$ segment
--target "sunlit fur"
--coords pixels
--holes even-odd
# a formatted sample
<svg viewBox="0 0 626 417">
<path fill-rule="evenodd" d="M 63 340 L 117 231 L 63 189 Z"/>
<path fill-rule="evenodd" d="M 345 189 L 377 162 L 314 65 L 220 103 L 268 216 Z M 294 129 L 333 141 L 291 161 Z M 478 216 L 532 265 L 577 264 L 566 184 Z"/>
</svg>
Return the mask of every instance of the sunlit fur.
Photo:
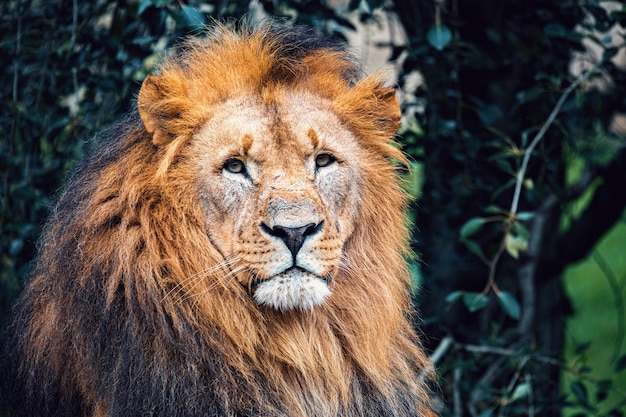
<svg viewBox="0 0 626 417">
<path fill-rule="evenodd" d="M 405 157 L 390 142 L 399 123 L 399 107 L 392 89 L 384 87 L 381 74 L 358 79 L 359 71 L 346 52 L 301 30 L 268 28 L 231 30 L 217 24 L 204 39 L 187 41 L 181 53 L 165 61 L 157 78 L 151 77 L 144 84 L 138 98 L 139 111 L 95 139 L 97 148 L 67 183 L 45 229 L 32 278 L 17 305 L 9 334 L 3 393 L 19 416 L 281 416 L 285 417 L 360 416 L 430 416 L 427 383 L 430 366 L 410 325 L 409 277 L 405 261 L 408 236 L 404 213 L 406 196 L 401 189 L 394 164 Z M 329 102 L 330 109 L 358 140 L 359 205 L 330 287 L 332 293 L 311 308 L 282 311 L 258 304 L 238 277 L 246 270 L 236 253 L 224 255 L 212 243 L 208 231 L 224 220 L 207 217 L 196 173 L 186 168 L 192 141 L 217 104 L 245 94 L 269 94 L 276 90 L 306 92 Z"/>
</svg>

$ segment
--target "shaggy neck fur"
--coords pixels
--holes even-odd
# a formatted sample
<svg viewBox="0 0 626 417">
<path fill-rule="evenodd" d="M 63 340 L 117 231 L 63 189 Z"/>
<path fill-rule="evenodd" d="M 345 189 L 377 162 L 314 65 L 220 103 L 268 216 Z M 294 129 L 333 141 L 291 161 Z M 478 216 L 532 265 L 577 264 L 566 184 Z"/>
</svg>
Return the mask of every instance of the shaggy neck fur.
<svg viewBox="0 0 626 417">
<path fill-rule="evenodd" d="M 347 416 L 359 409 L 371 406 L 366 396 L 384 397 L 387 409 L 401 410 L 407 406 L 422 407 L 427 394 L 418 370 L 427 369 L 427 361 L 417 346 L 417 340 L 405 316 L 409 301 L 407 296 L 408 276 L 403 255 L 406 230 L 402 209 L 404 202 L 402 191 L 373 183 L 364 197 L 363 217 L 345 248 L 346 257 L 333 284 L 333 293 L 325 305 L 308 312 L 278 312 L 270 308 L 260 308 L 238 282 L 229 276 L 229 265 L 208 241 L 200 203 L 177 176 L 175 168 L 170 175 L 158 176 L 146 166 L 137 166 L 134 161 L 149 150 L 138 147 L 126 151 L 128 162 L 120 172 L 119 165 L 105 170 L 96 194 L 104 194 L 98 205 L 90 208 L 86 227 L 95 231 L 115 222 L 119 225 L 108 232 L 106 242 L 85 240 L 86 253 L 98 254 L 94 259 L 83 259 L 84 264 L 99 269 L 99 259 L 117 259 L 107 272 L 106 298 L 111 306 L 121 303 L 132 308 L 132 320 L 138 332 L 160 330 L 162 335 L 154 334 L 155 351 L 170 351 L 184 345 L 186 350 L 177 360 L 184 362 L 194 362 L 205 355 L 206 346 L 218 346 L 233 373 L 225 381 L 242 379 L 259 390 L 249 401 L 267 401 L 266 396 L 289 411 L 290 416 Z M 391 167 L 371 166 L 372 179 L 384 182 L 395 175 Z M 131 188 L 122 181 L 127 177 L 145 178 L 145 183 Z M 115 197 L 106 195 L 108 186 L 117 182 L 121 185 Z M 384 239 L 385 246 L 377 236 L 399 236 L 394 240 Z M 381 213 L 377 207 L 396 206 Z M 381 189 L 388 190 L 389 195 L 377 196 Z M 188 248 L 182 255 L 179 248 L 183 246 Z M 92 234 L 81 230 L 82 237 Z"/>
</svg>

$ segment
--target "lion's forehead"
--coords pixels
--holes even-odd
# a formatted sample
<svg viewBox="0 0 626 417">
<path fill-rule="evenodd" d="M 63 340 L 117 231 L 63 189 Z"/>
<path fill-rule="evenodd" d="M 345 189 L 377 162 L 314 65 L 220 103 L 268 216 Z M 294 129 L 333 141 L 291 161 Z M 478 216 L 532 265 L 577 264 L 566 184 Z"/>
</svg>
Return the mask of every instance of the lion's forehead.
<svg viewBox="0 0 626 417">
<path fill-rule="evenodd" d="M 357 143 L 353 135 L 332 111 L 331 103 L 306 91 L 286 91 L 273 94 L 269 97 L 254 95 L 235 97 L 215 106 L 208 120 L 200 130 L 200 137 L 211 154 L 219 160 L 238 153 L 243 153 L 260 163 L 265 163 L 270 166 L 276 166 L 288 164 L 302 164 L 303 160 L 319 150 L 327 149 L 354 155 Z"/>
</svg>

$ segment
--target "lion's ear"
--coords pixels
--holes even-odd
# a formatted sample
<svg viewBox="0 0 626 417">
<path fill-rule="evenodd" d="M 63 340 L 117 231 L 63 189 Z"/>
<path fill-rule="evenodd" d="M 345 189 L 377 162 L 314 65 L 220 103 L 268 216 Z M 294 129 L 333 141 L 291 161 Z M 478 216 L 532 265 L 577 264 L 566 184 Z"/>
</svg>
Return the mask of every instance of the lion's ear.
<svg viewBox="0 0 626 417">
<path fill-rule="evenodd" d="M 160 78 L 150 74 L 144 81 L 138 94 L 137 105 L 140 116 L 146 130 L 153 135 L 153 143 L 158 146 L 168 143 L 171 139 L 171 135 L 167 131 L 166 127 L 168 119 L 171 117 L 166 110 L 163 105 L 165 98 L 160 86 Z"/>
<path fill-rule="evenodd" d="M 381 87 L 383 86 L 374 89 L 374 96 L 377 98 L 378 110 L 380 117 L 379 122 L 381 128 L 390 139 L 393 138 L 400 125 L 401 117 L 401 110 L 395 89 L 391 87 Z"/>
<path fill-rule="evenodd" d="M 338 97 L 334 104 L 336 110 L 353 129 L 360 133 L 363 137 L 381 140 L 388 142 L 393 138 L 400 124 L 401 113 L 399 103 L 394 89 L 390 87 L 384 87 L 379 75 L 373 75 L 362 80 Z"/>
</svg>

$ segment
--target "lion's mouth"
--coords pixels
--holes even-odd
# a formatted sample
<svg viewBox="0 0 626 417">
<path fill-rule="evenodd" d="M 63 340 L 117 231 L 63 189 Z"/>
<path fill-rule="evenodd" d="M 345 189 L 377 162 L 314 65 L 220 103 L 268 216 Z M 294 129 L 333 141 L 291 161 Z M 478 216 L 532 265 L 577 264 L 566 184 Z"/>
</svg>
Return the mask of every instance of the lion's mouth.
<svg viewBox="0 0 626 417">
<path fill-rule="evenodd" d="M 248 290 L 258 304 L 268 306 L 280 311 L 294 310 L 299 310 L 304 311 L 313 309 L 317 305 L 322 304 L 328 297 L 331 293 L 329 285 L 331 280 L 331 276 L 319 276 L 298 267 L 292 267 L 281 273 L 267 279 L 251 278 L 248 285 Z"/>
<path fill-rule="evenodd" d="M 285 275 L 292 275 L 292 279 L 294 274 L 303 274 L 314 275 L 315 277 L 330 286 L 330 283 L 332 278 L 332 274 L 328 274 L 327 276 L 319 276 L 311 273 L 302 268 L 294 266 L 281 273 L 276 275 L 269 278 L 263 279 L 259 278 L 252 274 L 250 279 L 248 283 L 248 292 L 252 295 L 258 286 L 264 282 L 274 279 L 278 278 Z"/>
</svg>

